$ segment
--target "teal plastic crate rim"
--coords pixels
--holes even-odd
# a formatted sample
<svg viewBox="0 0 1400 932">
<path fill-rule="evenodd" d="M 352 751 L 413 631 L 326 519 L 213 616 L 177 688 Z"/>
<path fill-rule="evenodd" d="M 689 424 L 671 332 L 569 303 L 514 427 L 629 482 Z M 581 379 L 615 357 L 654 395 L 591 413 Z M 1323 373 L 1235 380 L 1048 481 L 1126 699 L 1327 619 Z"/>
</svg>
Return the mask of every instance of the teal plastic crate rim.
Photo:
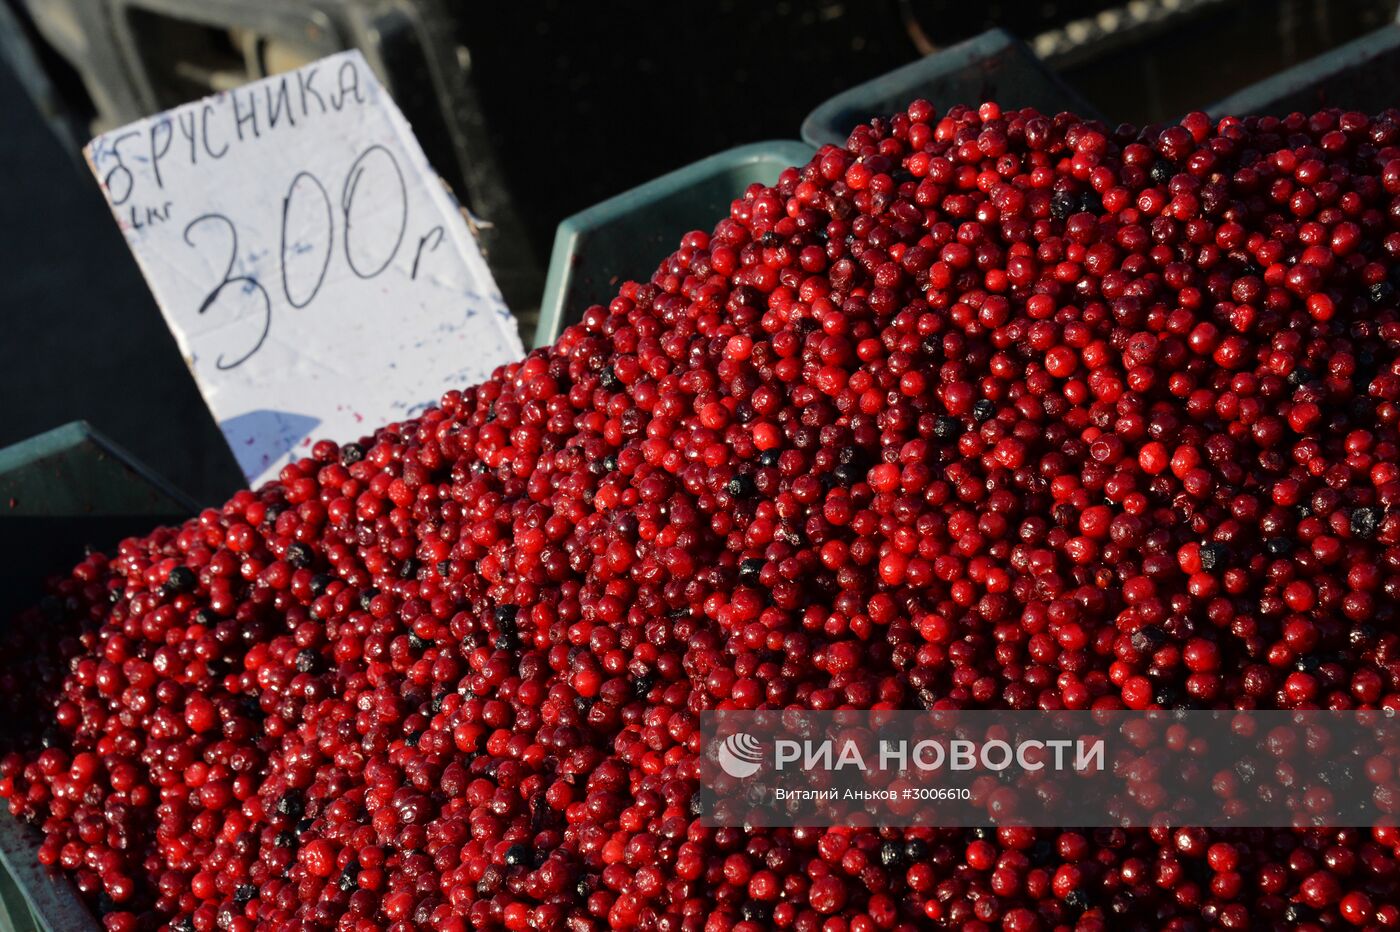
<svg viewBox="0 0 1400 932">
<path fill-rule="evenodd" d="M 42 583 L 54 573 L 63 573 L 83 559 L 87 548 L 110 550 L 123 539 L 181 522 L 197 512 L 196 503 L 85 422 L 75 421 L 0 450 L 0 618 L 35 603 L 42 597 Z"/>
<path fill-rule="evenodd" d="M 1070 111 L 1089 120 L 1102 118 L 1096 109 L 1043 64 L 1027 46 L 1003 29 L 992 29 L 833 96 L 814 109 L 802 123 L 801 138 L 813 145 L 843 145 L 854 127 L 875 117 L 886 117 L 905 108 L 912 101 L 923 97 L 944 111 L 959 103 L 972 106 L 994 100 L 1006 108 L 1030 106 L 1047 113 Z"/>
<path fill-rule="evenodd" d="M 0 624 L 9 623 L 10 611 L 35 603 L 44 575 L 63 571 L 81 559 L 84 544 L 112 547 L 124 537 L 196 514 L 196 503 L 86 422 L 76 421 L 0 449 L 0 611 Z M 68 877 L 39 865 L 37 854 L 41 839 L 39 829 L 16 819 L 0 806 L 0 931 L 84 932 L 101 928 Z"/>
<path fill-rule="evenodd" d="M 1400 24 L 1392 23 L 1248 86 L 1208 106 L 1205 111 L 1214 118 L 1255 114 L 1285 116 L 1294 111 L 1312 112 L 1325 106 L 1370 111 L 1396 105 L 1392 77 L 1400 73 Z M 1353 86 L 1364 91 L 1364 99 L 1344 99 L 1330 92 L 1354 76 Z M 1385 66 L 1383 75 L 1375 73 L 1378 66 Z"/>
<path fill-rule="evenodd" d="M 684 197 L 687 192 L 699 189 L 730 174 L 743 174 L 745 169 L 760 166 L 801 166 L 806 164 L 815 152 L 814 147 L 796 140 L 772 140 L 744 145 L 714 154 L 614 196 L 563 220 L 558 226 L 552 250 L 534 343 L 535 347 L 553 343 L 560 332 L 573 281 L 584 258 L 583 245 L 588 236 L 631 218 L 644 217 L 648 210 Z M 619 284 L 628 276 L 649 276 L 653 266 L 667 253 L 662 253 L 648 266 L 611 269 Z M 708 229 L 722 217 L 696 217 Z M 746 184 L 730 194 L 730 199 L 740 197 Z"/>
<path fill-rule="evenodd" d="M 174 510 L 191 516 L 198 511 L 194 501 L 84 420 L 71 422 L 0 449 L 0 515 L 41 515 L 45 517 L 83 516 L 93 513 L 96 502 L 77 500 L 75 486 L 49 483 L 40 488 L 25 471 L 38 464 L 56 462 L 70 452 L 89 443 L 114 467 L 136 481 L 124 486 L 105 487 L 100 509 L 107 514 L 147 515 Z M 114 501 L 110 496 L 112 492 L 118 493 Z M 23 485 L 22 493 L 16 488 Z"/>
<path fill-rule="evenodd" d="M 0 814 L 0 928 L 42 932 L 96 932 L 101 926 L 79 896 L 69 877 L 51 872 L 38 863 L 37 855 L 41 834 L 33 826 L 20 822 L 5 812 Z"/>
</svg>

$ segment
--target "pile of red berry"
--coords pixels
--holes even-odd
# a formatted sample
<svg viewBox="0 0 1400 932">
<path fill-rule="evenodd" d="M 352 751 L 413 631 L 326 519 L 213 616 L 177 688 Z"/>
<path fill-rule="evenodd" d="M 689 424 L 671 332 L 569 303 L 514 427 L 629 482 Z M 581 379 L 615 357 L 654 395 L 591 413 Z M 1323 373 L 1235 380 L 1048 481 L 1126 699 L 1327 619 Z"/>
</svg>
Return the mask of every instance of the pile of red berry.
<svg viewBox="0 0 1400 932">
<path fill-rule="evenodd" d="M 547 348 L 358 445 L 321 444 L 272 483 L 185 523 L 85 559 L 5 635 L 0 796 L 45 833 L 40 860 L 70 872 L 112 930 L 410 929 L 870 932 L 924 927 L 1029 929 L 1400 927 L 1400 830 L 711 830 L 695 817 L 699 712 L 720 708 L 1356 708 L 1400 705 L 1400 296 L 1400 112 L 1207 120 L 1142 131 L 984 105 L 940 115 L 920 101 L 739 199 L 711 234 L 691 233 L 646 283 L 631 283 Z"/>
</svg>

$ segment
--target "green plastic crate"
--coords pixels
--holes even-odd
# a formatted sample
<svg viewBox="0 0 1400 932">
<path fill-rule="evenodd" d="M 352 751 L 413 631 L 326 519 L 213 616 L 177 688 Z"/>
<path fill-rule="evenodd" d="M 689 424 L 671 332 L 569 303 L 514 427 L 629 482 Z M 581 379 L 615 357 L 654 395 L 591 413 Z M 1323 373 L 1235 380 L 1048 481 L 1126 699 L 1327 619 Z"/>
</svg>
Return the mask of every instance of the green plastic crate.
<svg viewBox="0 0 1400 932">
<path fill-rule="evenodd" d="M 41 834 L 34 827 L 20 823 L 3 810 L 0 814 L 0 930 L 7 932 L 99 932 L 100 926 L 67 877 L 51 873 L 36 861 Z"/>
<path fill-rule="evenodd" d="M 770 141 L 746 145 L 718 153 L 618 195 L 564 220 L 558 226 L 544 291 L 534 346 L 551 345 L 567 325 L 577 322 L 588 307 L 609 302 L 623 281 L 649 276 L 661 260 L 674 250 L 685 233 L 697 229 L 709 230 L 728 213 L 729 204 L 754 182 L 773 184 L 785 167 L 805 164 L 814 153 L 813 147 L 797 141 Z"/>
<path fill-rule="evenodd" d="M 127 536 L 146 533 L 160 524 L 183 520 L 195 512 L 194 503 L 86 423 L 79 420 L 0 450 L 0 612 L 11 612 L 38 597 L 44 576 L 67 569 L 82 559 L 84 546 L 109 547 Z"/>
<path fill-rule="evenodd" d="M 145 533 L 159 525 L 177 522 L 195 513 L 195 504 L 84 422 L 75 422 L 0 450 L 0 620 L 39 598 L 43 577 L 62 571 L 81 560 L 85 547 L 109 548 L 125 537 Z M 76 932 L 100 928 L 67 878 L 51 874 L 37 863 L 38 830 L 15 820 L 0 806 L 0 931 Z"/>
<path fill-rule="evenodd" d="M 903 109 L 911 102 L 922 97 L 943 111 L 957 104 L 974 105 L 994 100 L 1006 108 L 1033 107 L 1048 114 L 1068 110 L 1087 118 L 1096 118 L 1098 111 L 1050 71 L 1026 45 L 1002 29 L 994 29 L 837 94 L 814 109 L 802 123 L 801 138 L 813 145 L 843 145 L 853 127 L 874 117 L 884 117 Z"/>
<path fill-rule="evenodd" d="M 1391 24 L 1249 86 L 1209 106 L 1207 110 L 1213 117 L 1250 114 L 1285 116 L 1294 111 L 1310 113 L 1329 106 L 1374 113 L 1398 105 L 1395 88 L 1400 85 L 1400 24 Z"/>
</svg>

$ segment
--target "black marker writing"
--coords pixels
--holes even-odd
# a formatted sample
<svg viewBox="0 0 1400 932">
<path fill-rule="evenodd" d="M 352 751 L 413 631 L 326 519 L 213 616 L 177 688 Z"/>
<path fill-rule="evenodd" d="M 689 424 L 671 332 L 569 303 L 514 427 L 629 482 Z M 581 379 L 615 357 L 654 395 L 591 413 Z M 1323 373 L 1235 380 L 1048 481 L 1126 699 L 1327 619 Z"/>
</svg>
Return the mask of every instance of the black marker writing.
<svg viewBox="0 0 1400 932">
<path fill-rule="evenodd" d="M 382 273 L 392 263 L 400 248 L 407 230 L 408 204 L 406 180 L 393 153 L 383 146 L 376 144 L 368 148 L 353 164 L 347 177 L 341 199 L 341 204 L 345 222 L 344 245 L 346 260 L 354 274 L 363 279 L 373 278 Z M 383 180 L 381 171 L 380 189 L 396 190 L 400 204 L 398 228 L 392 247 L 379 265 L 373 267 L 371 271 L 364 271 L 356 260 L 352 249 L 353 217 L 357 194 L 361 187 L 361 182 L 373 161 L 387 164 L 394 174 L 392 180 Z"/>
<path fill-rule="evenodd" d="M 229 95 L 232 103 L 237 134 L 240 141 L 245 140 L 244 129 L 245 123 L 250 124 L 252 135 L 256 138 L 260 138 L 260 133 L 258 128 L 256 100 L 252 93 L 248 93 L 248 109 L 245 114 L 239 106 L 240 96 L 236 90 Z"/>
<path fill-rule="evenodd" d="M 314 82 L 318 71 L 314 66 L 301 71 L 297 72 L 301 101 L 302 112 L 309 115 L 309 99 L 314 98 L 319 105 L 322 113 L 328 112 L 324 99 L 314 88 Z"/>
<path fill-rule="evenodd" d="M 154 207 L 139 208 L 135 205 L 129 206 L 129 225 L 132 230 L 140 230 L 169 220 L 173 202 L 167 200 L 162 206 Z"/>
<path fill-rule="evenodd" d="M 295 127 L 296 123 L 289 97 L 289 86 L 287 78 L 283 77 L 276 85 L 277 90 L 274 96 L 274 84 L 268 84 L 266 90 L 269 130 L 275 129 L 280 121 L 284 112 L 290 125 Z"/>
<path fill-rule="evenodd" d="M 429 233 L 420 238 L 414 260 L 410 277 L 411 280 L 416 280 L 422 259 L 425 253 L 435 251 L 441 244 L 445 235 L 444 228 L 439 225 L 432 228 Z"/>
<path fill-rule="evenodd" d="M 215 111 L 211 104 L 205 103 L 201 111 L 202 131 L 202 138 L 205 151 L 214 159 L 222 159 L 228 151 L 230 144 L 226 141 L 220 151 L 214 152 L 209 140 L 209 131 L 210 117 Z"/>
<path fill-rule="evenodd" d="M 363 104 L 364 100 L 359 81 L 359 72 L 353 60 L 348 60 L 342 63 L 338 76 L 339 94 L 332 97 L 332 105 L 336 111 L 340 111 L 344 105 L 347 97 L 353 96 L 356 103 Z"/>
<path fill-rule="evenodd" d="M 121 206 L 129 199 L 133 192 L 135 182 L 131 171 L 125 166 L 120 150 L 122 142 L 140 135 L 136 130 L 129 130 L 112 139 L 111 152 L 117 163 L 104 177 L 103 182 L 113 206 Z"/>
<path fill-rule="evenodd" d="M 176 123 L 181 135 L 189 146 L 189 161 L 191 165 L 197 164 L 198 151 L 197 144 L 197 137 L 198 121 L 194 110 L 184 110 L 176 113 Z"/>
<path fill-rule="evenodd" d="M 161 114 L 142 125 L 102 139 L 94 145 L 96 171 L 105 172 L 101 179 L 113 207 L 120 207 L 138 195 L 153 196 L 137 190 L 146 177 L 134 160 L 149 164 L 156 188 L 163 191 L 173 158 L 195 167 L 202 159 L 221 160 L 239 143 L 251 143 L 274 133 L 292 131 L 319 112 L 323 114 L 337 113 L 368 102 L 367 77 L 355 59 L 340 62 L 334 87 L 325 92 L 316 87 L 318 72 L 315 67 L 231 91 Z"/>
<path fill-rule="evenodd" d="M 318 295 L 326 276 L 333 250 L 334 222 L 331 198 L 323 184 L 311 173 L 302 171 L 295 176 L 283 201 L 281 236 L 281 259 L 283 290 L 288 302 L 293 308 L 300 309 L 310 304 Z M 288 272 L 288 221 L 294 201 L 300 191 L 308 190 L 312 185 L 324 203 L 325 223 L 325 254 L 316 281 L 305 298 L 298 300 L 293 294 Z"/>
<path fill-rule="evenodd" d="M 172 145 L 174 133 L 172 122 L 168 119 L 162 119 L 152 123 L 150 130 L 150 137 L 151 165 L 158 188 L 163 189 L 163 181 L 160 166 L 161 159 L 166 155 Z M 164 132 L 163 144 L 156 142 L 162 128 Z"/>
<path fill-rule="evenodd" d="M 236 227 L 229 218 L 221 214 L 206 214 L 192 220 L 185 228 L 184 241 L 194 249 L 195 245 L 191 235 L 195 228 L 205 224 L 223 224 L 227 229 L 230 240 L 228 262 L 221 281 L 208 293 L 198 309 L 198 314 L 204 314 L 215 304 L 228 286 L 236 284 L 243 285 L 243 293 L 258 292 L 264 304 L 263 326 L 256 342 L 246 353 L 231 362 L 226 362 L 223 353 L 216 358 L 216 368 L 223 370 L 233 369 L 245 362 L 261 348 L 270 330 L 272 309 L 270 297 L 261 284 L 251 277 L 232 275 L 238 254 L 238 235 Z"/>
</svg>

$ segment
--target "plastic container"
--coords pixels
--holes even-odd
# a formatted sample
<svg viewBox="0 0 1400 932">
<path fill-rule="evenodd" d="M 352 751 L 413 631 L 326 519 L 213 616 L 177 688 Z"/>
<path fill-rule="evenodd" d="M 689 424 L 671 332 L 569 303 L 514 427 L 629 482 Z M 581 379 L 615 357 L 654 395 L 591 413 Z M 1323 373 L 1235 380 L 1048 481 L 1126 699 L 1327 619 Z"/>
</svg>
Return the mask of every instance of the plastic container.
<svg viewBox="0 0 1400 932">
<path fill-rule="evenodd" d="M 0 450 L 0 613 L 8 613 L 37 600 L 44 577 L 79 562 L 85 546 L 109 547 L 125 536 L 146 533 L 159 524 L 182 520 L 195 512 L 195 503 L 85 422 L 76 421 Z"/>
<path fill-rule="evenodd" d="M 754 143 L 715 154 L 625 192 L 563 220 L 557 230 L 541 305 L 534 346 L 553 344 L 565 327 L 579 320 L 590 305 L 608 302 L 627 277 L 647 276 L 672 251 L 685 233 L 697 229 L 709 230 L 728 210 L 729 204 L 753 183 L 773 184 L 785 167 L 807 163 L 815 149 L 801 142 L 784 140 Z"/>
<path fill-rule="evenodd" d="M 993 29 L 833 96 L 814 109 L 802 123 L 801 137 L 814 146 L 826 144 L 843 145 L 853 127 L 874 117 L 891 115 L 921 97 L 942 110 L 957 104 L 975 105 L 993 99 L 1006 108 L 1034 107 L 1049 114 L 1068 110 L 1089 118 L 1097 116 L 1095 109 L 1043 65 L 1036 55 L 1023 43 L 1001 29 Z"/>
<path fill-rule="evenodd" d="M 100 932 L 101 927 L 66 876 L 53 874 L 39 864 L 37 858 L 40 834 L 36 828 L 19 822 L 4 811 L 0 811 L 0 932 Z"/>
<path fill-rule="evenodd" d="M 78 563 L 86 546 L 109 548 L 127 536 L 146 533 L 156 526 L 182 520 L 195 512 L 195 504 L 84 422 L 74 422 L 0 450 L 0 624 L 18 608 L 38 601 L 42 578 Z M 0 930 L 71 932 L 101 928 L 66 877 L 52 874 L 37 863 L 38 830 L 11 817 L 5 808 L 0 806 Z"/>
<path fill-rule="evenodd" d="M 1394 89 L 1400 85 L 1400 25 L 1391 24 L 1247 87 L 1218 101 L 1206 109 L 1213 116 L 1254 114 L 1284 116 L 1294 111 L 1309 113 L 1329 106 L 1372 113 L 1397 105 Z"/>
</svg>

